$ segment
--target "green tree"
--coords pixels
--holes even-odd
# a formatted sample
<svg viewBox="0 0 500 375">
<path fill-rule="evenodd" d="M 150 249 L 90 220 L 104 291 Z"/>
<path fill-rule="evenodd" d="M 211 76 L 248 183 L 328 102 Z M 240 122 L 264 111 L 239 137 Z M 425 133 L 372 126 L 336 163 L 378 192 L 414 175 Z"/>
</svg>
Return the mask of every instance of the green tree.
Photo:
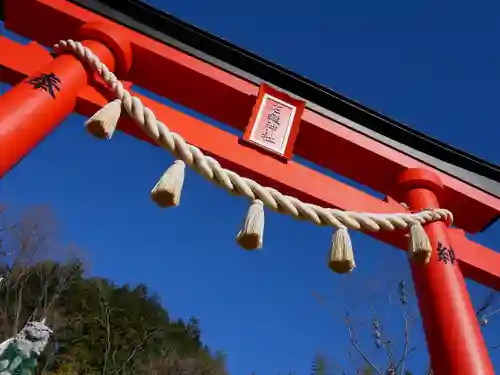
<svg viewBox="0 0 500 375">
<path fill-rule="evenodd" d="M 226 375 L 225 358 L 222 352 L 212 353 L 201 341 L 200 320 L 191 317 L 186 324 L 182 319 L 172 319 L 160 303 L 158 296 L 150 292 L 146 285 L 118 285 L 101 277 L 85 278 L 83 263 L 76 254 L 74 247 L 67 248 L 57 241 L 57 233 L 51 225 L 50 211 L 38 210 L 36 216 L 32 211 L 25 213 L 11 224 L 5 222 L 4 210 L 0 218 L 0 246 L 2 281 L 0 285 L 0 339 L 4 340 L 18 331 L 28 320 L 46 317 L 49 324 L 54 331 L 53 339 L 40 359 L 38 368 L 39 374 L 54 375 L 156 374 L 169 375 Z"/>
<path fill-rule="evenodd" d="M 317 353 L 314 358 L 312 362 L 311 375 L 331 375 L 331 370 L 327 359 L 323 354 L 319 353 Z"/>
</svg>

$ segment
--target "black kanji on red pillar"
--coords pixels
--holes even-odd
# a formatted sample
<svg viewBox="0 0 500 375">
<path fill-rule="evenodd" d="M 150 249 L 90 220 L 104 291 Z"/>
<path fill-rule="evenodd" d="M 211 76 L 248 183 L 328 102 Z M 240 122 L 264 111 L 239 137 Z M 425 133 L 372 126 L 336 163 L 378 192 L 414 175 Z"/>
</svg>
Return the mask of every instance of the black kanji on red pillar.
<svg viewBox="0 0 500 375">
<path fill-rule="evenodd" d="M 453 264 L 456 259 L 454 251 L 451 247 L 449 248 L 445 246 L 441 243 L 439 241 L 437 250 L 438 256 L 438 260 L 439 262 L 443 262 L 446 264 L 451 263 L 449 264 Z"/>
<path fill-rule="evenodd" d="M 61 80 L 52 71 L 51 73 L 42 73 L 36 76 L 29 79 L 28 82 L 30 84 L 36 89 L 42 89 L 48 93 L 51 97 L 56 98 L 56 91 L 60 91 L 60 86 Z"/>
</svg>

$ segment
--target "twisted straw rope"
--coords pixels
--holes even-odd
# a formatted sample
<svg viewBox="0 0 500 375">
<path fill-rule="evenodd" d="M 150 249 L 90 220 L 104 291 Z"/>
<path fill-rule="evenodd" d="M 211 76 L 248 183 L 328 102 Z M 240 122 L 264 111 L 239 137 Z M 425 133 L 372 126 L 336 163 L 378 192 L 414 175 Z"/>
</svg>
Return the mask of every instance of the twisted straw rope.
<svg viewBox="0 0 500 375">
<path fill-rule="evenodd" d="M 240 176 L 236 173 L 221 166 L 218 161 L 211 157 L 204 155 L 200 149 L 193 145 L 188 144 L 179 134 L 170 131 L 166 125 L 157 120 L 152 110 L 143 105 L 139 98 L 132 96 L 112 72 L 100 60 L 90 49 L 84 46 L 79 42 L 71 40 L 64 40 L 54 46 L 55 53 L 70 52 L 76 55 L 94 71 L 100 75 L 117 98 L 122 101 L 122 105 L 127 113 L 143 131 L 161 147 L 173 154 L 206 178 L 234 195 L 243 196 L 251 200 L 259 199 L 269 208 L 275 211 L 286 214 L 300 220 L 307 220 L 319 226 L 331 226 L 337 228 L 348 228 L 373 232 L 378 232 L 382 230 L 391 231 L 398 229 L 405 229 L 414 224 L 422 224 L 438 221 L 445 221 L 448 225 L 454 220 L 451 212 L 445 209 L 430 209 L 415 213 L 382 214 L 353 212 L 321 207 L 313 204 L 303 202 L 294 197 L 285 195 L 270 187 L 264 187 L 254 180 Z"/>
</svg>

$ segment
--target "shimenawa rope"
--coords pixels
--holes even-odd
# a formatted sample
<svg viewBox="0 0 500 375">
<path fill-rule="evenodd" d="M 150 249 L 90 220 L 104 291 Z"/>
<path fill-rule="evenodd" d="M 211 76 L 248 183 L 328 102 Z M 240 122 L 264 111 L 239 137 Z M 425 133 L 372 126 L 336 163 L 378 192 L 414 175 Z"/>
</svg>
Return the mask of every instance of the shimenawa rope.
<svg viewBox="0 0 500 375">
<path fill-rule="evenodd" d="M 376 213 L 364 213 L 327 208 L 303 202 L 294 197 L 285 195 L 270 187 L 264 187 L 254 180 L 240 176 L 236 173 L 222 167 L 214 158 L 207 156 L 197 147 L 189 144 L 178 134 L 170 131 L 166 125 L 156 119 L 155 114 L 141 102 L 139 98 L 132 96 L 111 71 L 99 59 L 90 49 L 73 40 L 64 40 L 53 46 L 56 53 L 70 52 L 76 55 L 94 71 L 100 75 L 117 98 L 106 105 L 93 115 L 86 123 L 87 130 L 96 137 L 102 139 L 109 139 L 115 131 L 122 109 L 133 119 L 137 126 L 161 147 L 173 154 L 178 159 L 163 175 L 151 192 L 152 198 L 160 207 L 178 206 L 183 183 L 186 164 L 205 177 L 234 195 L 246 197 L 252 201 L 242 228 L 237 236 L 238 243 L 247 250 L 262 248 L 264 225 L 264 206 L 281 213 L 287 214 L 299 220 L 307 220 L 319 226 L 333 226 L 336 230 L 332 239 L 329 267 L 336 272 L 341 273 L 352 271 L 355 267 L 354 255 L 347 228 L 371 232 L 392 231 L 399 229 L 409 229 L 409 258 L 420 263 L 429 263 L 432 252 L 431 244 L 423 228 L 423 224 L 444 220 L 450 226 L 454 217 L 448 209 L 430 209 L 415 213 L 380 214 Z"/>
</svg>

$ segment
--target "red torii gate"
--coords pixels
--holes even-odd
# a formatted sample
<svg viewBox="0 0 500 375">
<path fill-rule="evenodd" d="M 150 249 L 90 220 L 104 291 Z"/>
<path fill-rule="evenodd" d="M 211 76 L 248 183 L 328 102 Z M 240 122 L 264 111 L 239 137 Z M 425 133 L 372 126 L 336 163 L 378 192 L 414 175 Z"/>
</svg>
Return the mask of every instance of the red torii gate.
<svg viewBox="0 0 500 375">
<path fill-rule="evenodd" d="M 72 53 L 50 54 L 40 44 L 49 46 L 63 38 L 79 40 L 120 77 L 244 132 L 243 140 L 197 119 L 135 93 L 169 128 L 216 159 L 225 167 L 309 203 L 343 210 L 389 214 L 406 212 L 399 201 L 406 202 L 412 210 L 433 209 L 445 206 L 453 212 L 458 230 L 438 221 L 424 226 L 434 251 L 453 249 L 457 262 L 444 262 L 434 255 L 428 264 L 410 264 L 435 375 L 490 375 L 494 373 L 465 285 L 464 276 L 500 291 L 500 254 L 466 238 L 465 232 L 475 233 L 484 229 L 500 215 L 500 172 L 498 167 L 442 144 L 262 59 L 135 0 L 0 0 L 0 13 L 8 29 L 34 40 L 25 46 L 0 36 L 0 55 L 1 79 L 15 87 L 0 98 L 0 178 L 7 173 L 73 111 L 89 117 L 114 97 L 88 68 L 88 59 L 79 59 Z M 253 130 L 264 126 L 259 117 L 260 109 L 277 104 L 292 120 L 286 134 L 281 134 L 284 147 L 275 147 L 262 137 L 255 137 Z M 292 153 L 386 194 L 388 199 L 383 201 L 290 160 Z M 407 249 L 408 232 L 401 230 L 388 233 L 372 232 L 366 233 L 401 249 Z M 152 142 L 129 117 L 121 117 L 118 128 L 137 138 Z M 265 82 L 278 86 L 278 91 L 261 83 Z"/>
</svg>

